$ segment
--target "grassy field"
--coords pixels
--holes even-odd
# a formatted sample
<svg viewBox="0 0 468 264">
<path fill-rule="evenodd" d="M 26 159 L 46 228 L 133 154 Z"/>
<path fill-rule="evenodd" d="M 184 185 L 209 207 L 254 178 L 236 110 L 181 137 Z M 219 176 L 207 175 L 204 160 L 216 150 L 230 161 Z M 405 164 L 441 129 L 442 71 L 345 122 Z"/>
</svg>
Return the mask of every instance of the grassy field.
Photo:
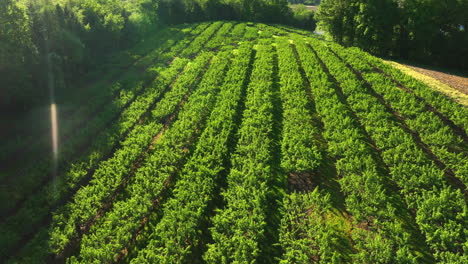
<svg viewBox="0 0 468 264">
<path fill-rule="evenodd" d="M 396 62 L 392 61 L 385 61 L 394 67 L 422 82 L 446 95 L 461 104 L 468 107 L 468 77 L 459 76 L 438 71 L 423 69 L 425 68 L 414 67 Z"/>
<path fill-rule="evenodd" d="M 361 263 L 467 263 L 468 109 L 427 85 L 378 59 L 357 49 L 345 49 L 333 43 L 321 41 L 309 32 L 278 25 L 230 22 L 213 22 L 178 26 L 165 29 L 146 42 L 136 56 L 125 56 L 125 67 L 118 67 L 89 88 L 70 96 L 66 109 L 58 118 L 59 153 L 55 156 L 50 154 L 50 137 L 44 127 L 44 136 L 2 144 L 1 163 L 9 165 L 0 175 L 1 186 L 0 259 L 6 263 Z"/>
</svg>

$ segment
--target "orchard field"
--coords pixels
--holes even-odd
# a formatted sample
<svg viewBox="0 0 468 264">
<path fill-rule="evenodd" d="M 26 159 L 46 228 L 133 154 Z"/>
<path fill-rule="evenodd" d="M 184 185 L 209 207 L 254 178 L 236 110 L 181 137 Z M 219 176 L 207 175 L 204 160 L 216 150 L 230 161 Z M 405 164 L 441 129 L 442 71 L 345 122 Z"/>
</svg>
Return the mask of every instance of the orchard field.
<svg viewBox="0 0 468 264">
<path fill-rule="evenodd" d="M 6 263 L 369 263 L 468 263 L 468 109 L 357 48 L 346 49 L 297 29 L 276 25 L 230 22 L 211 22 L 165 28 L 138 46 L 131 58 L 124 56 L 116 64 L 115 71 L 103 73 L 93 85 L 77 90 L 68 97 L 80 107 L 65 108 L 59 105 L 58 153 L 50 156 L 49 137 L 25 137 L 20 140 L 5 140 L 1 147 L 0 161 L 6 168 L 0 175 L 1 186 L 0 259 Z"/>
</svg>

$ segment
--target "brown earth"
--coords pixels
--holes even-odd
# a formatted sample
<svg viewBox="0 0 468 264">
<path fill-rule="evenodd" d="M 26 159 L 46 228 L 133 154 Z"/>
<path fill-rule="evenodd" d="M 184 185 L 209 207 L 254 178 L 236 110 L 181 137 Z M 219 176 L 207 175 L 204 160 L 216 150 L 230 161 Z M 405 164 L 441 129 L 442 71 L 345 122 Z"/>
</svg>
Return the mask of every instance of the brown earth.
<svg viewBox="0 0 468 264">
<path fill-rule="evenodd" d="M 420 73 L 424 74 L 440 81 L 441 82 L 446 84 L 454 88 L 463 93 L 468 95 L 468 77 L 465 77 L 457 75 L 442 72 L 424 68 L 408 65 L 404 65 Z"/>
<path fill-rule="evenodd" d="M 301 172 L 299 173 L 290 173 L 288 179 L 289 186 L 291 191 L 297 191 L 301 192 L 303 191 L 308 192 L 313 191 L 316 185 L 314 184 L 312 179 L 313 175 L 309 172 Z"/>
</svg>

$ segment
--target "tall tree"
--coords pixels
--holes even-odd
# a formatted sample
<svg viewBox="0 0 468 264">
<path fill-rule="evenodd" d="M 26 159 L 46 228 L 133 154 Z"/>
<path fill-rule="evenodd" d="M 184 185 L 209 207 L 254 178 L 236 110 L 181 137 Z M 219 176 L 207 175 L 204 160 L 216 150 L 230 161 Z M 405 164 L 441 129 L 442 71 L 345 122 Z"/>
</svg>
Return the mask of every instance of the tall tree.
<svg viewBox="0 0 468 264">
<path fill-rule="evenodd" d="M 322 1 L 316 14 L 316 18 L 318 22 L 318 25 L 332 36 L 334 40 L 341 44 L 351 45 L 354 41 L 354 16 L 356 15 L 355 6 L 355 0 L 326 0 Z"/>
<path fill-rule="evenodd" d="M 378 1 L 368 0 L 323 0 L 316 16 L 319 25 L 328 32 L 333 39 L 342 44 L 357 46 L 378 55 L 406 58 L 432 64 L 468 69 L 468 37 L 466 28 L 468 13 L 468 1 L 464 0 L 382 0 Z"/>
<path fill-rule="evenodd" d="M 32 62 L 37 52 L 32 42 L 30 30 L 30 22 L 26 7 L 13 0 L 3 0 L 0 6 L 0 74 L 1 86 L 0 106 L 9 107 L 22 108 L 32 90 L 31 79 L 28 69 L 23 67 Z"/>
<path fill-rule="evenodd" d="M 358 46 L 379 55 L 387 55 L 390 51 L 394 43 L 393 40 L 394 28 L 398 23 L 398 12 L 396 3 L 392 0 L 383 0 L 379 1 L 367 0 L 362 0 L 354 2 L 356 13 L 354 16 L 355 32 L 353 36 Z"/>
</svg>

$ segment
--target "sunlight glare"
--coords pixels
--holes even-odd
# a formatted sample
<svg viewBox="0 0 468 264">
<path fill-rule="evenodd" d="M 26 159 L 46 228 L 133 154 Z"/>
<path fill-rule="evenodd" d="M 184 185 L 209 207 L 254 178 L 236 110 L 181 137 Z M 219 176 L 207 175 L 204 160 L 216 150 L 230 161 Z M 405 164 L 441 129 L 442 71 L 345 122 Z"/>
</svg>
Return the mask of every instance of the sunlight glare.
<svg viewBox="0 0 468 264">
<path fill-rule="evenodd" d="M 57 108 L 55 103 L 52 103 L 50 108 L 51 120 L 51 128 L 52 144 L 53 158 L 54 170 L 53 174 L 55 174 L 57 161 L 58 155 L 58 131 L 57 112 Z"/>
</svg>

